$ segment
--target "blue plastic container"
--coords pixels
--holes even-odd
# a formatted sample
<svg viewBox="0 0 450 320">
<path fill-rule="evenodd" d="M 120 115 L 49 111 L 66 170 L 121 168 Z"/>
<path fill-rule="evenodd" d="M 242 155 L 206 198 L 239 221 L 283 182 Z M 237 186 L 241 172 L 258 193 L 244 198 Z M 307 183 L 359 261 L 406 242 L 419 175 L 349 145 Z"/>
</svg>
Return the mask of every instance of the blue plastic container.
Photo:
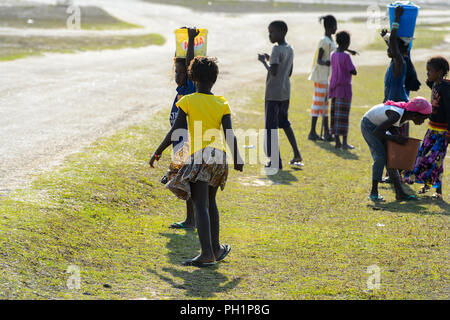
<svg viewBox="0 0 450 320">
<path fill-rule="evenodd" d="M 392 31 L 392 24 L 395 20 L 395 8 L 400 4 L 404 9 L 402 16 L 400 18 L 398 33 L 398 37 L 407 37 L 409 38 L 414 36 L 415 27 L 418 14 L 419 10 L 419 6 L 418 6 L 413 3 L 409 1 L 398 1 L 386 6 L 388 7 L 390 22 L 390 27 Z"/>
</svg>

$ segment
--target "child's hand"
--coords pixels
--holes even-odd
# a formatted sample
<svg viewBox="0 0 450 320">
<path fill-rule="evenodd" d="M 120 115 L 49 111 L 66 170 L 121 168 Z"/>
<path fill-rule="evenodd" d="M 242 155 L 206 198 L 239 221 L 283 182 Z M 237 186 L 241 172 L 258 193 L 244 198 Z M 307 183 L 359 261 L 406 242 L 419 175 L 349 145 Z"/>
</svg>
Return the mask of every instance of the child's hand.
<svg viewBox="0 0 450 320">
<path fill-rule="evenodd" d="M 263 63 L 265 62 L 266 58 L 266 54 L 258 54 L 258 60 L 262 62 Z"/>
<path fill-rule="evenodd" d="M 242 162 L 241 164 L 235 163 L 234 166 L 234 170 L 239 171 L 243 172 L 241 171 L 243 171 L 243 167 L 244 165 Z"/>
<path fill-rule="evenodd" d="M 157 155 L 154 153 L 151 157 L 149 162 L 149 166 L 150 164 L 151 168 L 154 168 L 154 164 L 155 160 L 158 161 L 159 161 L 159 160 L 161 157 L 161 155 Z"/>
<path fill-rule="evenodd" d="M 326 66 L 330 66 L 331 64 L 331 62 L 330 61 L 326 61 L 325 64 Z"/>
<path fill-rule="evenodd" d="M 348 49 L 348 51 L 351 55 L 355 56 L 353 55 L 358 55 L 360 54 L 356 51 Z"/>
<path fill-rule="evenodd" d="M 384 37 L 388 32 L 389 31 L 385 28 L 384 28 L 380 31 L 380 35 L 383 39 Z"/>
<path fill-rule="evenodd" d="M 397 136 L 393 136 L 395 142 L 399 143 L 400 144 L 406 144 L 408 142 L 408 138 L 404 136 L 396 135 Z"/>
<path fill-rule="evenodd" d="M 189 39 L 193 39 L 200 33 L 199 29 L 198 29 L 195 27 L 191 28 L 187 28 L 188 30 L 188 35 Z"/>
<path fill-rule="evenodd" d="M 266 53 L 264 53 L 265 59 L 268 61 L 270 61 L 270 55 L 269 55 Z"/>
</svg>

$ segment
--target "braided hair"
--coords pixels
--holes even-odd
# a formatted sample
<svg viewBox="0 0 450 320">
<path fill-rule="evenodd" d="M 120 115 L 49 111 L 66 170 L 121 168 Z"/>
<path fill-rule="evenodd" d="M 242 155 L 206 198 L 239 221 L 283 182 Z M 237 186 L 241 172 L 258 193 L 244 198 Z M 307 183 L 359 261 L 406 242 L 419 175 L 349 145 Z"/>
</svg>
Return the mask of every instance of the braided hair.
<svg viewBox="0 0 450 320">
<path fill-rule="evenodd" d="M 203 56 L 196 56 L 191 62 L 188 68 L 188 76 L 192 81 L 197 82 L 206 82 L 215 83 L 219 72 L 217 64 L 217 59 L 215 58 Z"/>
</svg>

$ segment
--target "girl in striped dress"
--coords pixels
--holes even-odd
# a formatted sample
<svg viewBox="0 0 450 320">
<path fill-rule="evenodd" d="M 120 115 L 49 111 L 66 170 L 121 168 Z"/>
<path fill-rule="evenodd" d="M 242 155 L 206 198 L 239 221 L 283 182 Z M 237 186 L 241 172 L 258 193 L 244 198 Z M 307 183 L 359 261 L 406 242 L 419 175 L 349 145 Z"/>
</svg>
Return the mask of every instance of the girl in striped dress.
<svg viewBox="0 0 450 320">
<path fill-rule="evenodd" d="M 307 139 L 314 141 L 318 139 L 323 139 L 327 141 L 332 141 L 333 139 L 329 131 L 328 120 L 328 82 L 330 74 L 330 58 L 331 52 L 335 50 L 336 46 L 334 41 L 332 35 L 336 33 L 337 27 L 337 22 L 334 16 L 330 15 L 320 17 L 319 20 L 324 22 L 325 34 L 320 40 L 314 61 L 313 69 L 308 79 L 314 82 L 314 92 L 311 110 L 311 118 L 312 116 L 311 129 Z M 320 137 L 316 132 L 316 127 L 318 116 L 322 116 L 322 125 L 324 129 L 324 138 Z"/>
</svg>

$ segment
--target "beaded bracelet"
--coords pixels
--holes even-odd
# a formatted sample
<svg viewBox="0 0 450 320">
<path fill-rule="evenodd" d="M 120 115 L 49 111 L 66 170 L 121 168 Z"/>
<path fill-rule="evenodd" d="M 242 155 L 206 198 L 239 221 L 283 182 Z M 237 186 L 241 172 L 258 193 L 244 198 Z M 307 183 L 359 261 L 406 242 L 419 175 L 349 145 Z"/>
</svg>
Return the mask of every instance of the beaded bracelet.
<svg viewBox="0 0 450 320">
<path fill-rule="evenodd" d="M 394 29 L 398 29 L 399 27 L 399 23 L 394 22 L 393 21 L 392 26 L 393 31 Z"/>
<path fill-rule="evenodd" d="M 161 154 L 157 155 L 155 152 L 153 155 L 157 161 L 158 160 L 161 158 Z"/>
</svg>

